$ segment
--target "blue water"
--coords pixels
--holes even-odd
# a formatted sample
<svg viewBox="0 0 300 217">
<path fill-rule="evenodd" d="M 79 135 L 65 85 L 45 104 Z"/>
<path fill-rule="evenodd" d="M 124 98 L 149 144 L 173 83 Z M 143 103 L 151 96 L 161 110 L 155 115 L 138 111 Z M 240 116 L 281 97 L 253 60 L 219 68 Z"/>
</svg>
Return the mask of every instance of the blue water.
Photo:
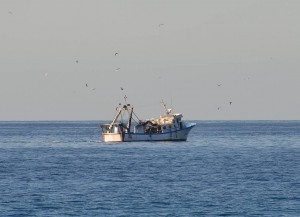
<svg viewBox="0 0 300 217">
<path fill-rule="evenodd" d="M 143 142 L 108 144 L 102 142 L 98 122 L 0 122 L 0 216 L 300 216 L 300 121 L 197 121 L 198 125 L 192 130 L 187 142 Z"/>
</svg>

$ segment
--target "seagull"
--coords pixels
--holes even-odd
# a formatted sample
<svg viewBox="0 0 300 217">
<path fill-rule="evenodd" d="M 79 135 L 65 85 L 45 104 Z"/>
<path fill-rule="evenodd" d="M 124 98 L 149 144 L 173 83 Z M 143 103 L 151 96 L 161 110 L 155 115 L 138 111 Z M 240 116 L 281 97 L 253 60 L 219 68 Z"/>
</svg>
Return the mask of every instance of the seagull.
<svg viewBox="0 0 300 217">
<path fill-rule="evenodd" d="M 75 61 L 78 65 L 79 61 L 78 60 Z"/>
<path fill-rule="evenodd" d="M 7 12 L 10 14 L 13 14 L 13 12 L 11 11 Z"/>
<path fill-rule="evenodd" d="M 124 90 L 123 87 L 121 87 L 119 88 L 123 91 Z"/>
<path fill-rule="evenodd" d="M 220 87 L 222 85 L 223 84 L 218 84 L 216 85 Z"/>
<path fill-rule="evenodd" d="M 220 110 L 221 107 L 216 108 L 219 110 Z"/>
<path fill-rule="evenodd" d="M 121 68 L 117 68 L 116 70 L 115 68 L 115 71 L 119 71 L 120 69 Z"/>
<path fill-rule="evenodd" d="M 116 51 L 115 56 L 119 54 L 117 53 Z"/>
<path fill-rule="evenodd" d="M 88 84 L 86 82 L 86 87 L 88 87 Z"/>
<path fill-rule="evenodd" d="M 232 103 L 233 102 L 229 102 L 230 106 Z"/>
<path fill-rule="evenodd" d="M 165 24 L 162 23 L 158 25 L 160 26 L 159 27 L 163 26 Z"/>
<path fill-rule="evenodd" d="M 96 88 L 91 89 L 94 91 Z"/>
</svg>

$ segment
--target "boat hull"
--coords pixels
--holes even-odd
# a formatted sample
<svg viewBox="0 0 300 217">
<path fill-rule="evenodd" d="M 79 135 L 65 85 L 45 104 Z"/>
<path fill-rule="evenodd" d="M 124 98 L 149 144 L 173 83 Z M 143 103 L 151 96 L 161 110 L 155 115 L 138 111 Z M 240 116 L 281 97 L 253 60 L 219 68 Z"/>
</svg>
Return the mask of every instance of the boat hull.
<svg viewBox="0 0 300 217">
<path fill-rule="evenodd" d="M 189 124 L 188 126 L 182 129 L 178 130 L 174 130 L 169 132 L 157 133 L 128 133 L 120 134 L 114 133 L 116 134 L 106 133 L 102 134 L 103 136 L 103 140 L 106 142 L 125 142 L 146 141 L 186 141 L 189 133 L 191 129 L 196 125 L 194 124 Z"/>
</svg>

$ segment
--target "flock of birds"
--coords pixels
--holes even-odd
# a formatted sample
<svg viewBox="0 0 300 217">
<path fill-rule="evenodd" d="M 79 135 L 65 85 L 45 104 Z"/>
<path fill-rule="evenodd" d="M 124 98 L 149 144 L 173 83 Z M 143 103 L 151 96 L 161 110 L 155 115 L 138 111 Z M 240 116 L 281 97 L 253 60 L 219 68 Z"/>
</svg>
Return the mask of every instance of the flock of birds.
<svg viewBox="0 0 300 217">
<path fill-rule="evenodd" d="M 158 23 L 158 28 L 160 28 L 164 26 L 164 23 L 160 23 L 159 25 Z M 222 85 L 222 83 L 217 83 L 217 87 L 221 87 Z M 12 11 L 8 11 L 9 16 L 10 15 L 13 15 L 13 12 Z M 116 51 L 114 54 L 115 57 L 119 55 L 118 51 L 117 53 Z M 79 60 L 77 58 L 75 61 L 76 64 L 79 64 Z M 89 88 L 89 85 L 86 81 L 85 86 L 87 88 Z M 228 102 L 229 106 L 230 106 L 234 103 L 231 101 Z M 218 106 L 217 109 L 217 110 L 221 110 L 222 106 Z M 115 69 L 115 71 L 119 71 L 121 68 L 119 67 Z M 48 77 L 48 73 L 44 73 L 44 76 L 47 77 Z M 121 91 L 122 91 L 125 89 L 122 87 L 120 87 Z M 92 88 L 93 91 L 97 89 L 96 88 Z M 247 77 L 246 80 L 248 80 L 251 78 Z M 272 60 L 272 56 L 270 59 Z"/>
<path fill-rule="evenodd" d="M 79 60 L 77 58 L 75 61 L 76 64 L 79 64 Z M 86 81 L 85 86 L 87 89 L 89 86 L 89 85 Z M 44 76 L 47 77 L 48 77 L 48 73 L 44 73 Z M 118 52 L 115 52 L 114 56 L 117 56 L 118 54 Z M 116 68 L 115 72 L 116 71 L 119 71 L 120 69 L 121 68 Z M 92 88 L 93 91 L 97 89 L 96 88 Z M 125 90 L 122 88 L 121 86 L 121 90 Z"/>
<path fill-rule="evenodd" d="M 159 28 L 165 25 L 162 23 L 161 22 L 158 26 Z M 222 83 L 217 83 L 217 87 L 221 87 L 222 85 Z M 117 53 L 116 51 L 114 54 L 115 57 L 119 55 L 118 51 Z M 79 64 L 79 60 L 77 58 L 75 61 L 76 64 Z M 87 89 L 89 86 L 89 85 L 86 81 L 85 86 Z M 234 103 L 231 101 L 227 102 L 229 103 L 229 107 L 230 106 Z M 217 110 L 221 110 L 222 106 L 219 106 L 218 105 Z M 121 68 L 119 67 L 115 69 L 115 71 L 119 71 Z M 119 90 L 124 91 L 124 88 L 122 87 L 119 88 L 121 89 Z M 45 73 L 44 76 L 47 77 L 48 75 L 48 73 Z M 97 89 L 96 88 L 92 88 L 93 91 Z M 9 14 L 12 14 L 12 12 L 9 12 Z M 250 79 L 249 77 L 248 79 Z"/>
<path fill-rule="evenodd" d="M 217 86 L 220 87 L 222 86 L 222 83 L 217 83 Z M 115 69 L 115 71 L 119 71 L 121 68 L 119 67 Z M 217 110 L 221 110 L 221 108 L 223 107 L 219 106 L 218 105 Z M 119 55 L 118 51 L 117 53 L 116 51 L 114 55 L 115 56 Z M 230 106 L 231 106 L 233 102 L 231 101 L 228 102 Z M 87 88 L 89 87 L 88 83 L 86 83 L 85 86 Z M 122 87 L 119 88 L 121 89 L 119 90 L 124 91 L 124 88 Z M 48 73 L 45 73 L 45 77 L 49 76 L 48 75 Z M 74 61 L 76 62 L 77 65 L 79 62 L 79 60 Z M 159 27 L 163 25 L 165 24 L 159 24 Z M 93 90 L 97 89 L 95 88 L 91 89 Z M 249 77 L 246 79 L 250 79 Z"/>
<path fill-rule="evenodd" d="M 165 25 L 163 24 L 165 23 L 160 23 L 158 26 L 159 28 Z M 118 51 L 117 53 L 116 51 L 114 54 L 115 57 L 119 55 Z M 79 60 L 77 58 L 75 61 L 76 64 L 79 64 Z M 89 86 L 89 85 L 86 81 L 85 86 L 87 89 Z M 119 67 L 115 69 L 115 71 L 119 71 L 121 68 Z M 44 73 L 44 77 L 48 77 L 48 73 Z M 14 13 L 11 11 L 10 11 L 7 13 L 11 15 Z M 121 90 L 125 90 L 122 88 L 121 86 Z M 97 89 L 95 88 L 91 89 L 93 90 Z"/>
</svg>

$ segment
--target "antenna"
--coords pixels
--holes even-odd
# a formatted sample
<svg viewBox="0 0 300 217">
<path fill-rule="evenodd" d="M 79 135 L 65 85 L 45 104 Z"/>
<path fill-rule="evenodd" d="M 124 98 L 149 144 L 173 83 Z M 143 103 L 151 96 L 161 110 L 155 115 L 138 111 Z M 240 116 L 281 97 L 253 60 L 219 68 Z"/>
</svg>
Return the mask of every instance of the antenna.
<svg viewBox="0 0 300 217">
<path fill-rule="evenodd" d="M 169 115 L 171 113 L 172 109 L 167 109 L 166 105 L 162 99 L 161 102 L 163 104 L 166 114 Z"/>
</svg>

